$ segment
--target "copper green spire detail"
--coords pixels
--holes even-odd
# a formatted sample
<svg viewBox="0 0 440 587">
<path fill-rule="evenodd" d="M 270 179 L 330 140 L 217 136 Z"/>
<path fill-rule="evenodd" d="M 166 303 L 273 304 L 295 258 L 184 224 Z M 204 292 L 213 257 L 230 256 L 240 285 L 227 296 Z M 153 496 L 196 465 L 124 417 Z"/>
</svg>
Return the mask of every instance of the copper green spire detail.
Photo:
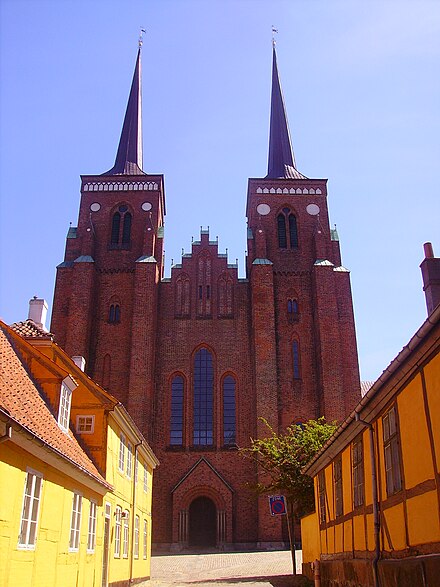
<svg viewBox="0 0 440 587">
<path fill-rule="evenodd" d="M 278 71 L 275 44 L 273 44 L 272 88 L 271 101 L 270 130 L 269 144 L 268 171 L 267 178 L 307 179 L 296 168 L 294 154 L 291 142 L 286 112 Z"/>
<path fill-rule="evenodd" d="M 135 68 L 129 96 L 119 144 L 114 166 L 103 175 L 133 175 L 146 174 L 142 169 L 143 164 L 142 149 L 142 119 L 141 96 L 141 46 L 139 46 Z"/>
</svg>

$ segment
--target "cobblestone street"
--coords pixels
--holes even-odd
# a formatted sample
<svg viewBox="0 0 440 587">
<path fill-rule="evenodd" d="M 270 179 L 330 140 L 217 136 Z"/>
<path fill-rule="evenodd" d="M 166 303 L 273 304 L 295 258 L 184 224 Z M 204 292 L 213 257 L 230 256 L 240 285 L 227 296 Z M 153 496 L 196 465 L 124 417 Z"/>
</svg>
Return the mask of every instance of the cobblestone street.
<svg viewBox="0 0 440 587">
<path fill-rule="evenodd" d="M 229 587 L 233 586 L 254 587 L 290 587 L 296 585 L 307 585 L 302 577 L 294 578 L 292 574 L 292 565 L 290 551 L 272 551 L 270 552 L 255 552 L 167 555 L 152 556 L 151 575 L 151 582 L 150 587 Z M 297 572 L 301 572 L 301 552 L 297 552 Z"/>
</svg>

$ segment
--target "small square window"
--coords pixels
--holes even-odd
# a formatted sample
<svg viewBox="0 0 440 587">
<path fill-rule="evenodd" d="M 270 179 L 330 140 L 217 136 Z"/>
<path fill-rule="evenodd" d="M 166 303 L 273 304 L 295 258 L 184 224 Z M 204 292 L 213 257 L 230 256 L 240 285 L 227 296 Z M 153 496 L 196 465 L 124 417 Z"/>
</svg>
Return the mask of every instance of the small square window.
<svg viewBox="0 0 440 587">
<path fill-rule="evenodd" d="M 76 429 L 78 433 L 83 434 L 92 434 L 94 431 L 94 427 L 95 415 L 78 415 L 76 422 Z"/>
</svg>

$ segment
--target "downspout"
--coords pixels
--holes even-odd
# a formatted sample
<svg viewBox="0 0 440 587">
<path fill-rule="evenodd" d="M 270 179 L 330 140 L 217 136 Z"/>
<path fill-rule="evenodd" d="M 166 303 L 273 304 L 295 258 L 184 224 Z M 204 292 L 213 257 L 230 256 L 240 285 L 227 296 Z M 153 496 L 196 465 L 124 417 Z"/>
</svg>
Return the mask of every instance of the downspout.
<svg viewBox="0 0 440 587">
<path fill-rule="evenodd" d="M 135 524 L 136 514 L 135 510 L 136 502 L 136 488 L 137 482 L 138 468 L 137 464 L 138 462 L 137 458 L 138 448 L 143 443 L 141 442 L 134 445 L 134 473 L 133 477 L 132 498 L 132 514 L 131 537 L 131 545 L 130 566 L 129 581 L 129 585 L 131 585 L 133 581 L 133 571 L 134 549 L 134 540 Z M 139 547 L 139 533 L 138 535 L 138 549 Z M 137 532 L 140 533 L 140 527 Z"/>
<path fill-rule="evenodd" d="M 378 562 L 380 558 L 380 522 L 378 502 L 377 479 L 377 471 L 375 455 L 374 436 L 374 428 L 372 424 L 361 419 L 359 413 L 355 412 L 355 420 L 365 425 L 369 429 L 370 449 L 371 471 L 373 511 L 374 531 L 375 554 L 372 562 L 374 587 L 380 587 L 378 572 Z"/>
</svg>

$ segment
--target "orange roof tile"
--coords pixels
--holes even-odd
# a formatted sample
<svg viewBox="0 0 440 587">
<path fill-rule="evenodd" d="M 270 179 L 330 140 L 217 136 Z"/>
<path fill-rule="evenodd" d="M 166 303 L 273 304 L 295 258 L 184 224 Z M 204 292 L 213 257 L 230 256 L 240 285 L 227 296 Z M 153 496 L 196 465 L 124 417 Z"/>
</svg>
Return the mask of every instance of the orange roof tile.
<svg viewBox="0 0 440 587">
<path fill-rule="evenodd" d="M 10 327 L 16 332 L 25 338 L 39 338 L 44 339 L 53 340 L 54 336 L 49 332 L 40 327 L 31 319 L 27 319 L 27 320 L 19 322 L 13 323 Z"/>
<path fill-rule="evenodd" d="M 55 418 L 38 387 L 38 382 L 35 382 L 29 374 L 16 348 L 16 342 L 12 338 L 12 333 L 8 332 L 8 327 L 0 322 L 0 408 L 9 414 L 11 418 L 26 430 L 43 442 L 61 457 L 66 459 L 86 474 L 107 487 L 111 487 L 104 479 L 71 432 L 65 433 L 59 427 Z M 29 344 L 23 341 L 24 346 Z"/>
</svg>

